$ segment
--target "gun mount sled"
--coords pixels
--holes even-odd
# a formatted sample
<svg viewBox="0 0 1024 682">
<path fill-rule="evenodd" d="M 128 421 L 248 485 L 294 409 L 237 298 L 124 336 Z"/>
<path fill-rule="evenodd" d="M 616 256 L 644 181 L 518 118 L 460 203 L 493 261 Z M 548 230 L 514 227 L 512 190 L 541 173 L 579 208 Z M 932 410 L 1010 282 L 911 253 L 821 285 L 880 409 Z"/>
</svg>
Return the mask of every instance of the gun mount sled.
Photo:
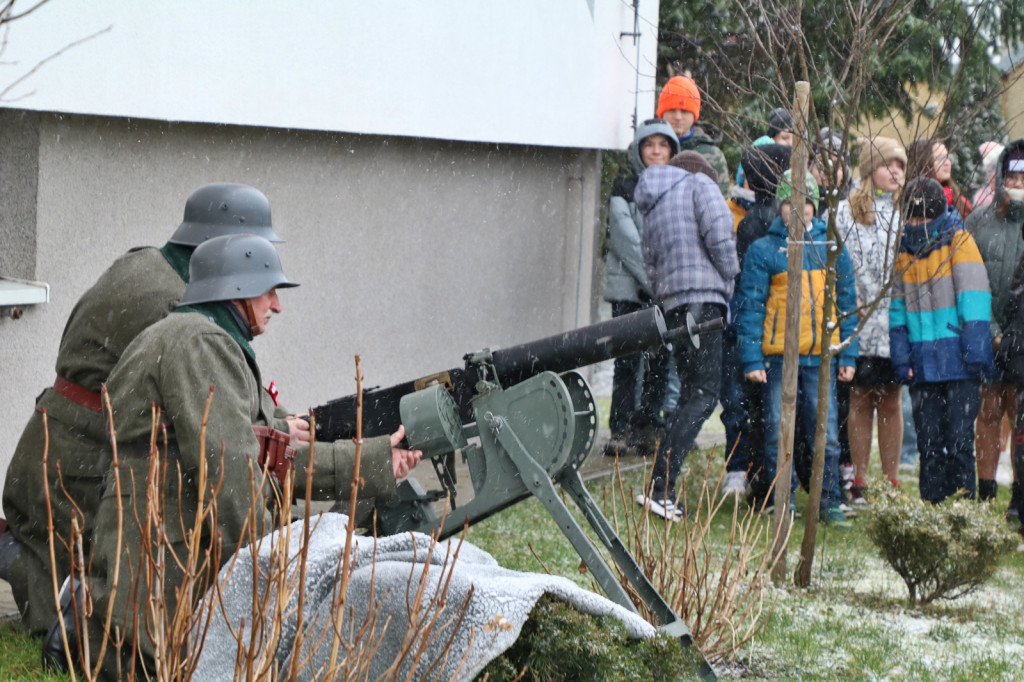
<svg viewBox="0 0 1024 682">
<path fill-rule="evenodd" d="M 448 537 L 532 495 L 541 501 L 610 600 L 633 612 L 639 613 L 616 574 L 570 513 L 555 487 L 561 487 L 574 502 L 635 593 L 656 618 L 659 628 L 693 650 L 697 675 L 708 681 L 717 677 L 693 643 L 690 630 L 648 580 L 588 492 L 578 471 L 595 444 L 598 427 L 596 402 L 584 377 L 575 369 L 602 361 L 679 342 L 699 344 L 699 333 L 723 328 L 722 319 L 698 325 L 688 314 L 686 327 L 668 331 L 660 308 L 652 307 L 622 317 L 506 349 L 484 350 L 465 355 L 466 365 L 387 388 L 375 388 L 363 391 L 363 437 L 391 434 L 404 423 L 408 447 L 422 450 L 435 469 L 441 489 L 427 491 L 411 476 L 400 484 L 396 499 L 377 508 L 378 532 L 385 535 L 414 531 Z M 318 441 L 355 437 L 356 399 L 353 394 L 313 409 Z M 474 496 L 463 504 L 457 501 L 454 471 L 456 452 L 468 467 Z M 444 519 L 436 513 L 433 504 L 446 499 L 450 509 Z"/>
</svg>

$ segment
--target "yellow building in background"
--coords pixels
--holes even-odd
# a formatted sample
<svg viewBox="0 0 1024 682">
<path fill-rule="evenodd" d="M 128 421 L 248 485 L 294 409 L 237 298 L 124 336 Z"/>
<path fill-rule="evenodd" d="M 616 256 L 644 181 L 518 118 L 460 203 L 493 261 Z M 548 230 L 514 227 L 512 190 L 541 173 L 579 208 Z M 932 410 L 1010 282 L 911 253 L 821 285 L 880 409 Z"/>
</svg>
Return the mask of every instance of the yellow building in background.
<svg viewBox="0 0 1024 682">
<path fill-rule="evenodd" d="M 934 93 L 925 88 L 913 88 L 913 97 L 915 104 L 915 114 L 909 123 L 899 114 L 883 119 L 870 119 L 864 124 L 855 128 L 855 135 L 870 137 L 881 135 L 899 140 L 907 147 L 916 139 L 933 136 L 938 122 L 937 117 L 944 104 L 944 93 Z M 1017 54 L 1004 58 L 1002 65 L 1004 89 L 1001 100 L 1001 110 L 1004 122 L 1004 141 L 1024 138 L 1024 49 Z M 979 151 L 971 149 L 973 162 L 980 165 Z"/>
<path fill-rule="evenodd" d="M 1002 111 L 1007 130 L 1007 140 L 1014 140 L 1024 138 L 1024 50 L 1022 50 L 1015 61 L 1016 66 L 1009 71 L 1004 73 L 1004 81 L 1007 86 L 1002 99 Z"/>
</svg>

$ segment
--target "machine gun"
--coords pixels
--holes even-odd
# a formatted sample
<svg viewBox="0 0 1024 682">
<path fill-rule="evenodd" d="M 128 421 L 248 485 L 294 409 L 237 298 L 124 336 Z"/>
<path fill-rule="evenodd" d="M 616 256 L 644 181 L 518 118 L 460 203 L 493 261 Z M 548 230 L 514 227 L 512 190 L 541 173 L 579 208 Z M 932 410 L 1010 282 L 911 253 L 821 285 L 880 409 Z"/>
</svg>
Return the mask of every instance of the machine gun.
<svg viewBox="0 0 1024 682">
<path fill-rule="evenodd" d="M 434 466 L 442 490 L 425 491 L 413 477 L 401 482 L 396 499 L 378 507 L 378 531 L 383 534 L 417 531 L 446 537 L 532 495 L 542 502 L 609 598 L 630 611 L 637 612 L 625 588 L 566 507 L 555 488 L 559 485 L 573 500 L 636 594 L 656 617 L 660 629 L 679 638 L 684 645 L 692 644 L 692 633 L 646 577 L 585 488 L 579 470 L 594 445 L 598 427 L 596 403 L 585 378 L 574 370 L 598 362 L 678 342 L 700 344 L 699 333 L 723 328 L 721 319 L 698 325 L 689 314 L 685 327 L 669 331 L 659 307 L 652 307 L 628 315 L 506 349 L 486 349 L 464 356 L 465 367 L 459 367 L 387 388 L 376 388 L 363 391 L 363 437 L 391 434 L 403 423 L 409 448 L 420 449 Z M 313 409 L 317 441 L 356 437 L 356 395 L 340 398 Z M 457 505 L 454 471 L 454 454 L 459 452 L 469 468 L 474 497 Z M 713 671 L 694 646 L 699 676 L 715 680 Z M 444 519 L 435 512 L 433 503 L 446 499 L 450 509 Z"/>
</svg>

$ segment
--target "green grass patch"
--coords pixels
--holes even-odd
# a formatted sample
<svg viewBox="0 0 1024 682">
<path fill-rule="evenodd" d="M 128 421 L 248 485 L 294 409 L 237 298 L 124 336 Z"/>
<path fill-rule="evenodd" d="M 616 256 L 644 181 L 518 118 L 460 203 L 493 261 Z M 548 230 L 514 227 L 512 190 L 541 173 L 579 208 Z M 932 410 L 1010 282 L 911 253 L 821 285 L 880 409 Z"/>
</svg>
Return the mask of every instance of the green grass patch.
<svg viewBox="0 0 1024 682">
<path fill-rule="evenodd" d="M 1014 551 L 977 593 L 955 600 L 938 600 L 924 607 L 907 607 L 906 588 L 899 576 L 884 562 L 865 532 L 871 516 L 870 507 L 853 518 L 853 529 L 845 532 L 819 525 L 811 587 L 796 589 L 792 581 L 806 520 L 794 520 L 787 556 L 787 581 L 771 589 L 777 604 L 764 629 L 733 661 L 717 667 L 722 678 L 801 680 L 1019 680 L 1020 661 L 1024 659 L 1024 591 L 1024 551 Z M 586 587 L 596 589 L 575 553 L 539 503 L 528 500 L 470 529 L 469 540 L 492 553 L 501 564 L 518 570 L 550 572 L 569 578 Z M 722 469 L 719 455 L 704 472 L 701 452 L 688 457 L 687 495 L 691 500 L 705 477 L 716 477 Z M 713 523 L 712 543 L 725 542 L 734 501 L 725 502 Z M 608 515 L 612 514 L 610 481 L 592 481 L 590 491 Z M 624 473 L 624 484 L 638 491 L 644 483 L 643 471 Z M 909 495 L 918 495 L 916 473 L 902 473 L 902 485 Z M 1005 511 L 1010 491 L 1001 488 L 995 508 Z M 797 506 L 802 512 L 806 506 L 806 492 L 797 492 Z M 876 457 L 871 474 L 881 480 Z"/>
<path fill-rule="evenodd" d="M 28 636 L 17 621 L 0 622 L 0 679 L 12 682 L 62 682 L 70 678 L 66 675 L 44 673 L 41 666 L 41 639 Z"/>
</svg>

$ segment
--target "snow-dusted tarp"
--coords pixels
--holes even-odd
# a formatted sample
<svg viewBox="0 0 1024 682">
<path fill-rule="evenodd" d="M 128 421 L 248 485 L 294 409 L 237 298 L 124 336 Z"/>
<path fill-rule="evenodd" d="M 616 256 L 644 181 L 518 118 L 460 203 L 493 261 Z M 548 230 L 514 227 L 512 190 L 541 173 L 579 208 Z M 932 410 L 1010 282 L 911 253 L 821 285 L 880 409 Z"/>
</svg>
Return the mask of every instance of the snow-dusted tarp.
<svg viewBox="0 0 1024 682">
<path fill-rule="evenodd" d="M 454 539 L 432 545 L 429 536 L 411 533 L 376 539 L 363 536 L 353 537 L 352 567 L 342 619 L 334 617 L 346 539 L 347 516 L 327 513 L 315 519 L 308 544 L 301 647 L 292 652 L 298 625 L 298 590 L 291 590 L 275 658 L 285 670 L 292 655 L 301 656 L 300 680 L 313 680 L 330 660 L 333 629 L 337 626 L 346 640 L 369 620 L 374 625 L 373 635 L 360 638 L 364 646 L 375 646 L 365 679 L 378 679 L 394 667 L 398 673 L 393 679 L 468 680 L 515 642 L 534 604 L 547 592 L 589 614 L 614 616 L 621 620 L 631 637 L 652 637 L 656 629 L 634 613 L 561 577 L 503 569 L 489 554 L 467 542 Z M 220 572 L 221 596 L 207 595 L 204 608 L 213 608 L 216 614 L 204 640 L 195 680 L 233 680 L 239 644 L 231 631 L 251 630 L 253 594 L 262 594 L 266 585 L 252 585 L 254 558 L 262 581 L 270 571 L 274 545 L 284 540 L 279 531 L 258 542 L 258 549 L 244 549 Z M 301 545 L 302 523 L 297 521 L 290 529 L 289 571 L 298 572 L 296 559 Z M 403 654 L 411 617 L 419 624 L 415 654 Z M 423 592 L 419 602 L 427 611 L 412 617 L 417 589 Z M 433 621 L 432 628 L 421 625 Z"/>
</svg>

